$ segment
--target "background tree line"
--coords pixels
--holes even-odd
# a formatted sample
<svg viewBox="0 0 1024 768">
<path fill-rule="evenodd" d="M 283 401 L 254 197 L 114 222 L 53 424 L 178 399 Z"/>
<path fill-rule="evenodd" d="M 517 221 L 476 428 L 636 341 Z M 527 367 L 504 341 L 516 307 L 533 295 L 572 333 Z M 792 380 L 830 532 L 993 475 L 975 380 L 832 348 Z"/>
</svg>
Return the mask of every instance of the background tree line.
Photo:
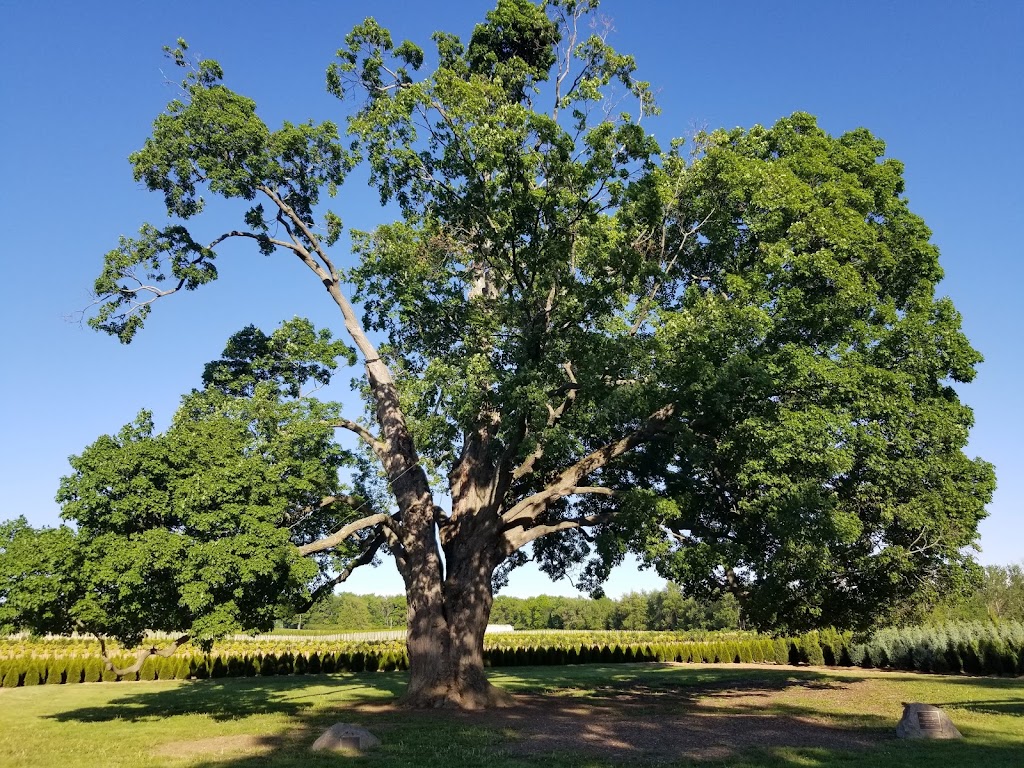
<svg viewBox="0 0 1024 768">
<path fill-rule="evenodd" d="M 670 583 L 661 591 L 629 593 L 616 600 L 611 598 L 565 597 L 543 595 L 525 598 L 496 596 L 491 614 L 491 624 L 512 624 L 516 629 L 645 630 L 735 629 L 741 626 L 739 604 L 730 593 L 715 599 L 701 601 L 684 595 L 678 586 Z M 291 628 L 334 628 L 348 630 L 396 629 L 406 626 L 406 597 L 400 596 L 358 595 L 346 592 L 329 596 L 318 602 L 305 614 L 281 614 L 281 624 Z"/>
<path fill-rule="evenodd" d="M 741 628 L 744 624 L 738 602 L 728 593 L 718 598 L 703 600 L 684 595 L 679 585 L 670 583 L 661 591 L 627 593 L 618 599 L 542 595 L 524 598 L 500 595 L 495 598 L 490 623 L 512 625 L 518 630 L 561 629 L 597 630 L 708 630 Z M 319 601 L 306 614 L 282 613 L 279 618 L 285 627 L 330 628 L 349 630 L 396 629 L 406 627 L 406 596 L 359 595 L 345 592 L 330 595 Z M 1011 564 L 1006 566 L 990 565 L 983 568 L 980 584 L 966 596 L 936 606 L 930 616 L 932 623 L 955 621 L 1024 621 L 1024 564 Z"/>
</svg>

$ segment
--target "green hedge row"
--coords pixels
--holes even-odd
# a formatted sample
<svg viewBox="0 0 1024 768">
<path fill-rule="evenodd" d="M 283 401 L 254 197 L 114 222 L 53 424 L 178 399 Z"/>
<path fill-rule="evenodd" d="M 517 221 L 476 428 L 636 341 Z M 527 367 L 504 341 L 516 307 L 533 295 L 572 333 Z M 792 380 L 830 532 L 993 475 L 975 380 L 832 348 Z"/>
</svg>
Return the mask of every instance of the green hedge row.
<svg viewBox="0 0 1024 768">
<path fill-rule="evenodd" d="M 863 643 L 852 644 L 850 634 L 830 629 L 808 633 L 794 639 L 750 636 L 706 642 L 674 641 L 658 643 L 553 644 L 548 646 L 496 647 L 485 649 L 485 665 L 494 667 L 548 665 L 656 662 L 807 664 L 813 666 L 858 666 L 960 674 L 1024 674 L 1024 625 L 1012 622 L 999 625 L 965 624 L 880 630 Z M 399 670 L 408 668 L 407 654 L 392 643 L 352 650 L 240 654 L 153 656 L 130 679 L 195 679 Z M 121 680 L 97 658 L 55 658 L 23 657 L 0 660 L 0 687 L 111 681 Z M 117 666 L 126 667 L 132 659 L 117 660 Z"/>
<path fill-rule="evenodd" d="M 380 652 L 364 651 L 317 654 L 291 653 L 232 656 L 175 655 L 167 658 L 156 656 L 147 659 L 139 672 L 122 677 L 105 668 L 100 658 L 67 658 L 63 659 L 27 658 L 0 660 L 0 688 L 48 684 L 68 684 L 88 682 L 111 682 L 125 680 L 190 679 L 316 674 L 340 672 L 390 671 L 408 668 L 406 655 L 384 650 Z M 131 659 L 115 660 L 115 665 L 123 669 L 131 664 Z"/>
<path fill-rule="evenodd" d="M 867 668 L 876 667 L 950 674 L 988 675 L 1007 674 L 1017 675 L 1024 674 L 1024 624 L 1017 622 L 988 623 L 968 622 L 903 628 L 889 628 L 877 631 L 865 642 L 850 647 L 851 664 Z"/>
<path fill-rule="evenodd" d="M 150 657 L 138 672 L 123 678 L 104 668 L 99 658 L 21 658 L 0 660 L 0 687 L 130 680 L 195 679 L 399 670 L 409 667 L 405 652 L 370 647 L 363 651 L 345 652 L 235 655 Z M 705 663 L 825 663 L 820 644 L 798 639 L 757 638 L 740 641 L 693 643 L 586 645 L 559 647 L 492 648 L 485 651 L 485 666 L 551 665 L 669 661 Z M 115 666 L 127 667 L 132 659 L 115 660 Z"/>
</svg>

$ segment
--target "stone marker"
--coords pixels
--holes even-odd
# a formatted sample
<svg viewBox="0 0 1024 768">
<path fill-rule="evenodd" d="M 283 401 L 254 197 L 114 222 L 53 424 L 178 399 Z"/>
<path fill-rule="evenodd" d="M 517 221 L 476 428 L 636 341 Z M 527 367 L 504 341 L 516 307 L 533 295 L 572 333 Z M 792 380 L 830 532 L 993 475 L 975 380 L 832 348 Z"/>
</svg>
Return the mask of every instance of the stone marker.
<svg viewBox="0 0 1024 768">
<path fill-rule="evenodd" d="M 897 738 L 908 739 L 959 739 L 963 738 L 961 734 L 944 711 L 938 707 L 922 703 L 911 703 L 903 702 L 904 713 L 896 729 Z"/>
<path fill-rule="evenodd" d="M 327 730 L 310 746 L 313 751 L 331 750 L 336 751 L 362 751 L 380 745 L 380 740 L 369 731 L 361 727 L 346 723 L 336 723 Z"/>
</svg>

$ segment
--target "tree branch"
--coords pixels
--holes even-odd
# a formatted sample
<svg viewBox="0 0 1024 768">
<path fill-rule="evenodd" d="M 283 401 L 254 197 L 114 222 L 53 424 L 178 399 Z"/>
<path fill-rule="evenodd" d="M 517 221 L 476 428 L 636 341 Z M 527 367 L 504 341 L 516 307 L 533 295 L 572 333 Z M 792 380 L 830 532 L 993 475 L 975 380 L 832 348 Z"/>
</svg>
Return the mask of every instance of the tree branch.
<svg viewBox="0 0 1024 768">
<path fill-rule="evenodd" d="M 651 414 L 639 429 L 614 442 L 592 452 L 565 470 L 543 490 L 520 501 L 504 513 L 503 520 L 508 523 L 524 519 L 536 519 L 553 501 L 573 493 L 579 481 L 591 473 L 607 465 L 610 461 L 627 452 L 664 430 L 667 423 L 674 413 L 676 408 L 674 404 L 668 404 Z"/>
<path fill-rule="evenodd" d="M 340 572 L 334 578 L 329 580 L 314 590 L 309 599 L 297 613 L 305 613 L 320 599 L 331 592 L 335 586 L 347 580 L 355 569 L 368 564 L 372 562 L 380 548 L 385 544 L 386 538 L 383 532 L 373 538 L 368 546 L 358 557 L 353 560 Z"/>
<path fill-rule="evenodd" d="M 652 303 L 678 259 L 689 238 L 699 233 L 701 229 L 717 210 L 713 209 L 702 221 L 683 233 L 682 238 L 664 269 L 662 278 L 656 281 L 647 295 L 638 302 L 638 315 L 628 332 L 630 336 L 635 335 L 643 325 L 652 310 Z M 663 258 L 667 249 L 667 227 L 663 227 L 660 246 Z"/>
<path fill-rule="evenodd" d="M 341 502 L 350 506 L 353 510 L 357 510 L 367 502 L 363 499 L 349 494 L 339 494 L 325 497 L 316 505 L 303 508 L 297 511 L 290 519 L 294 521 L 289 527 L 293 527 L 303 520 L 308 515 L 323 509 L 335 503 Z"/>
<path fill-rule="evenodd" d="M 528 529 L 521 529 L 515 533 L 510 531 L 505 534 L 506 551 L 510 553 L 541 537 L 565 530 L 598 525 L 612 521 L 615 516 L 611 514 L 604 514 L 564 520 L 544 525 L 538 525 Z"/>
<path fill-rule="evenodd" d="M 305 556 L 326 550 L 338 545 L 350 536 L 362 530 L 380 525 L 390 528 L 395 524 L 390 514 L 384 513 L 379 513 L 356 520 L 344 526 L 336 532 L 326 537 L 299 547 L 300 554 Z"/>
<path fill-rule="evenodd" d="M 566 390 L 566 395 L 562 402 L 557 408 L 547 405 L 549 413 L 546 423 L 546 428 L 550 428 L 558 424 L 576 399 L 578 388 L 578 382 L 573 372 L 571 363 L 566 362 L 562 366 L 569 380 Z M 543 455 L 543 442 L 538 442 L 536 448 L 524 462 L 512 472 L 512 481 L 518 480 L 531 473 L 536 463 Z"/>
<path fill-rule="evenodd" d="M 336 428 L 345 429 L 358 435 L 373 451 L 380 458 L 386 449 L 385 444 L 376 437 L 370 430 L 354 421 L 342 418 L 332 424 Z"/>
<path fill-rule="evenodd" d="M 122 677 L 135 674 L 141 669 L 146 659 L 151 656 L 168 657 L 174 654 L 180 646 L 186 643 L 192 638 L 188 635 L 182 635 L 165 648 L 158 648 L 154 646 L 140 649 L 135 652 L 136 662 L 129 667 L 121 668 L 115 666 L 113 662 L 107 654 L 105 638 L 102 634 L 93 632 L 99 642 L 105 669 L 112 671 L 117 675 Z"/>
<path fill-rule="evenodd" d="M 363 356 L 369 387 L 377 409 L 377 420 L 382 429 L 383 447 L 378 454 L 401 507 L 405 495 L 394 489 L 394 483 L 405 474 L 410 475 L 406 483 L 415 488 L 413 494 L 419 500 L 430 496 L 429 485 L 424 472 L 419 463 L 413 440 L 400 405 L 396 386 L 391 372 L 382 359 L 377 348 L 369 339 L 351 304 L 341 289 L 340 276 L 307 223 L 269 186 L 262 185 L 258 188 L 277 206 L 281 214 L 291 221 L 317 255 L 319 261 L 304 247 L 297 244 L 293 251 L 320 280 L 342 313 L 346 331 Z"/>
</svg>

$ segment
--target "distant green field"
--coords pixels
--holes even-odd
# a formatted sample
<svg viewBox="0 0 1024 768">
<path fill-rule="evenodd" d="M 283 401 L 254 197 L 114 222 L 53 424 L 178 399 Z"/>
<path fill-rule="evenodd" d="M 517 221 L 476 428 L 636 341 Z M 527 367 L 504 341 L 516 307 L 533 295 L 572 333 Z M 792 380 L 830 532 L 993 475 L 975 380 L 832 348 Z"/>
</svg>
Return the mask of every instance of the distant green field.
<svg viewBox="0 0 1024 768">
<path fill-rule="evenodd" d="M 493 674 L 492 680 L 518 694 L 518 707 L 484 713 L 410 712 L 392 706 L 405 683 L 404 673 L 147 682 L 0 689 L 0 765 L 9 768 L 84 768 L 314 766 L 328 765 L 523 768 L 528 766 L 594 768 L 616 765 L 809 766 L 954 766 L 1020 767 L 1024 753 L 1024 682 L 1014 678 L 973 678 L 870 671 L 774 667 L 638 664 L 634 665 L 517 668 Z M 893 737 L 903 700 L 942 704 L 966 738 L 958 742 L 902 742 Z M 358 758 L 308 752 L 318 732 L 337 721 L 360 723 L 380 736 L 384 746 Z"/>
</svg>

